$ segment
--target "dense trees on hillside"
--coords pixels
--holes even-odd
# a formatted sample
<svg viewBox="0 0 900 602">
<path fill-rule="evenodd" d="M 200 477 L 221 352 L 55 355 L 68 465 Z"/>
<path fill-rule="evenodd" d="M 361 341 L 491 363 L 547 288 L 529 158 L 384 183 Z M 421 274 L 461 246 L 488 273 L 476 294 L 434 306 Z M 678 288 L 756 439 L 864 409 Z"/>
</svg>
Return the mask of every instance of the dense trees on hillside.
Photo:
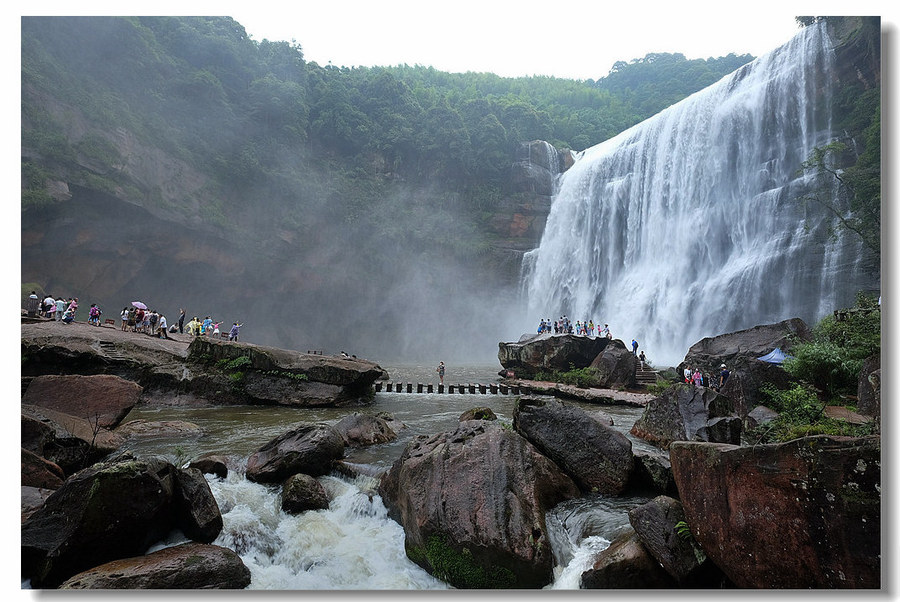
<svg viewBox="0 0 900 602">
<path fill-rule="evenodd" d="M 596 144 L 718 79 L 752 57 L 748 55 L 687 62 L 683 56 L 658 54 L 616 65 L 609 76 L 598 81 L 574 81 L 548 77 L 504 78 L 488 73 L 443 73 L 430 67 L 406 65 L 352 69 L 306 63 L 299 44 L 251 40 L 241 25 L 227 17 L 69 17 L 65 18 L 23 18 L 24 139 L 44 160 L 27 168 L 32 176 L 38 167 L 79 169 L 52 138 L 63 130 L 53 117 L 27 101 L 31 90 L 59 96 L 79 106 L 87 118 L 124 127 L 218 179 L 226 187 L 252 187 L 277 172 L 290 179 L 297 176 L 295 167 L 285 166 L 285 155 L 324 156 L 339 161 L 343 169 L 365 177 L 387 174 L 414 182 L 440 178 L 443 187 L 459 192 L 480 206 L 497 190 L 520 142 L 542 138 L 560 147 L 580 149 Z M 25 196 L 26 204 L 41 196 L 34 190 Z"/>
</svg>

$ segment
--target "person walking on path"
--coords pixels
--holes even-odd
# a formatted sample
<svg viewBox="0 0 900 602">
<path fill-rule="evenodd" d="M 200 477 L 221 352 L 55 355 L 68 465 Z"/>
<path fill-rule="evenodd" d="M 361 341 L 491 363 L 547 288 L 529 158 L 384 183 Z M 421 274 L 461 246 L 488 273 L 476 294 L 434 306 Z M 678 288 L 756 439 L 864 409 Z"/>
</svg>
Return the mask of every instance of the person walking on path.
<svg viewBox="0 0 900 602">
<path fill-rule="evenodd" d="M 439 376 L 441 386 L 443 383 L 445 372 L 445 366 L 443 361 L 442 360 L 436 370 Z"/>
<path fill-rule="evenodd" d="M 637 356 L 637 350 L 639 345 L 635 339 L 632 340 L 632 346 L 633 354 L 636 358 Z"/>
<path fill-rule="evenodd" d="M 727 381 L 730 375 L 730 373 L 727 368 L 725 364 L 721 364 L 721 369 L 719 377 L 718 388 L 720 389 Z"/>
<path fill-rule="evenodd" d="M 234 322 L 229 334 L 229 341 L 238 341 L 239 330 L 242 325 L 237 322 Z"/>
<path fill-rule="evenodd" d="M 160 338 L 164 338 L 168 339 L 168 337 L 166 316 L 160 313 L 158 320 L 158 330 L 156 336 Z"/>
</svg>

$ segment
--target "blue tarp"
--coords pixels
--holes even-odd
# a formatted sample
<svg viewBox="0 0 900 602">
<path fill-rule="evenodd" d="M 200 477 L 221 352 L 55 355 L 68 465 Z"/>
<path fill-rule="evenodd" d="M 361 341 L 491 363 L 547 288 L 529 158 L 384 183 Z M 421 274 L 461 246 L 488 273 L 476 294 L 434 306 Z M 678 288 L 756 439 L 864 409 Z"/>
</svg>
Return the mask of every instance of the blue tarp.
<svg viewBox="0 0 900 602">
<path fill-rule="evenodd" d="M 785 359 L 792 356 L 786 355 L 780 348 L 776 348 L 768 354 L 758 358 L 759 360 L 764 361 L 775 364 L 781 365 Z"/>
</svg>

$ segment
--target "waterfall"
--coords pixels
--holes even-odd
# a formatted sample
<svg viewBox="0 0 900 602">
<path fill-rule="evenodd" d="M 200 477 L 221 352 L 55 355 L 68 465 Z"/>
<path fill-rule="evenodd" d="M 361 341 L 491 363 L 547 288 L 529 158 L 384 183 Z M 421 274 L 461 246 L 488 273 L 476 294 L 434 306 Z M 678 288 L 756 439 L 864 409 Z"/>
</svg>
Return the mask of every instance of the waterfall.
<svg viewBox="0 0 900 602">
<path fill-rule="evenodd" d="M 813 324 L 840 304 L 851 302 L 857 290 L 871 284 L 859 272 L 862 247 L 852 236 L 833 235 L 833 218 L 814 204 L 804 204 L 801 198 L 822 181 L 799 170 L 814 148 L 831 142 L 831 88 L 834 83 L 835 54 L 824 24 L 804 28 L 790 42 L 617 136 L 586 150 L 561 178 L 540 245 L 523 260 L 523 292 L 527 298 L 529 331 L 544 317 L 560 316 L 609 324 L 614 338 L 636 338 L 654 365 L 677 365 L 691 345 L 705 337 L 797 316 Z"/>
</svg>

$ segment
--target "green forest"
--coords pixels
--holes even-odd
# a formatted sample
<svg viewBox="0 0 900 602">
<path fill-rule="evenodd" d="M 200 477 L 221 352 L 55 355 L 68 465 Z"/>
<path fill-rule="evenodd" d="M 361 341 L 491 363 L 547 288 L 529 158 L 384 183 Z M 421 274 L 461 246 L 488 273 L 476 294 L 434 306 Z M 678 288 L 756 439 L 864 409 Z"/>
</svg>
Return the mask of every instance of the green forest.
<svg viewBox="0 0 900 602">
<path fill-rule="evenodd" d="M 152 186 L 132 180 L 115 168 L 121 161 L 108 129 L 122 128 L 208 177 L 201 199 L 203 222 L 228 230 L 241 204 L 263 205 L 282 223 L 302 231 L 316 228 L 307 217 L 312 213 L 351 223 L 365 212 L 386 232 L 393 207 L 378 224 L 379 204 L 387 189 L 430 187 L 431 215 L 472 215 L 475 229 L 505 193 L 507 172 L 520 142 L 541 139 L 561 149 L 581 150 L 603 141 L 728 74 L 754 57 L 747 55 L 688 61 L 682 54 L 655 54 L 616 64 L 609 74 L 595 80 L 577 81 L 547 77 L 504 78 L 488 73 L 446 73 L 419 64 L 350 69 L 305 62 L 300 43 L 251 39 L 241 25 L 228 17 L 97 17 L 27 18 L 22 19 L 23 210 L 53 202 L 43 183 L 55 174 L 90 189 L 138 199 L 142 205 L 176 204 L 165 208 L 177 215 L 186 211 L 171 199 L 158 198 Z M 62 112 L 48 111 L 47 97 L 79 109 L 87 134 L 74 138 Z M 437 233 L 422 231 L 427 239 Z"/>
</svg>

